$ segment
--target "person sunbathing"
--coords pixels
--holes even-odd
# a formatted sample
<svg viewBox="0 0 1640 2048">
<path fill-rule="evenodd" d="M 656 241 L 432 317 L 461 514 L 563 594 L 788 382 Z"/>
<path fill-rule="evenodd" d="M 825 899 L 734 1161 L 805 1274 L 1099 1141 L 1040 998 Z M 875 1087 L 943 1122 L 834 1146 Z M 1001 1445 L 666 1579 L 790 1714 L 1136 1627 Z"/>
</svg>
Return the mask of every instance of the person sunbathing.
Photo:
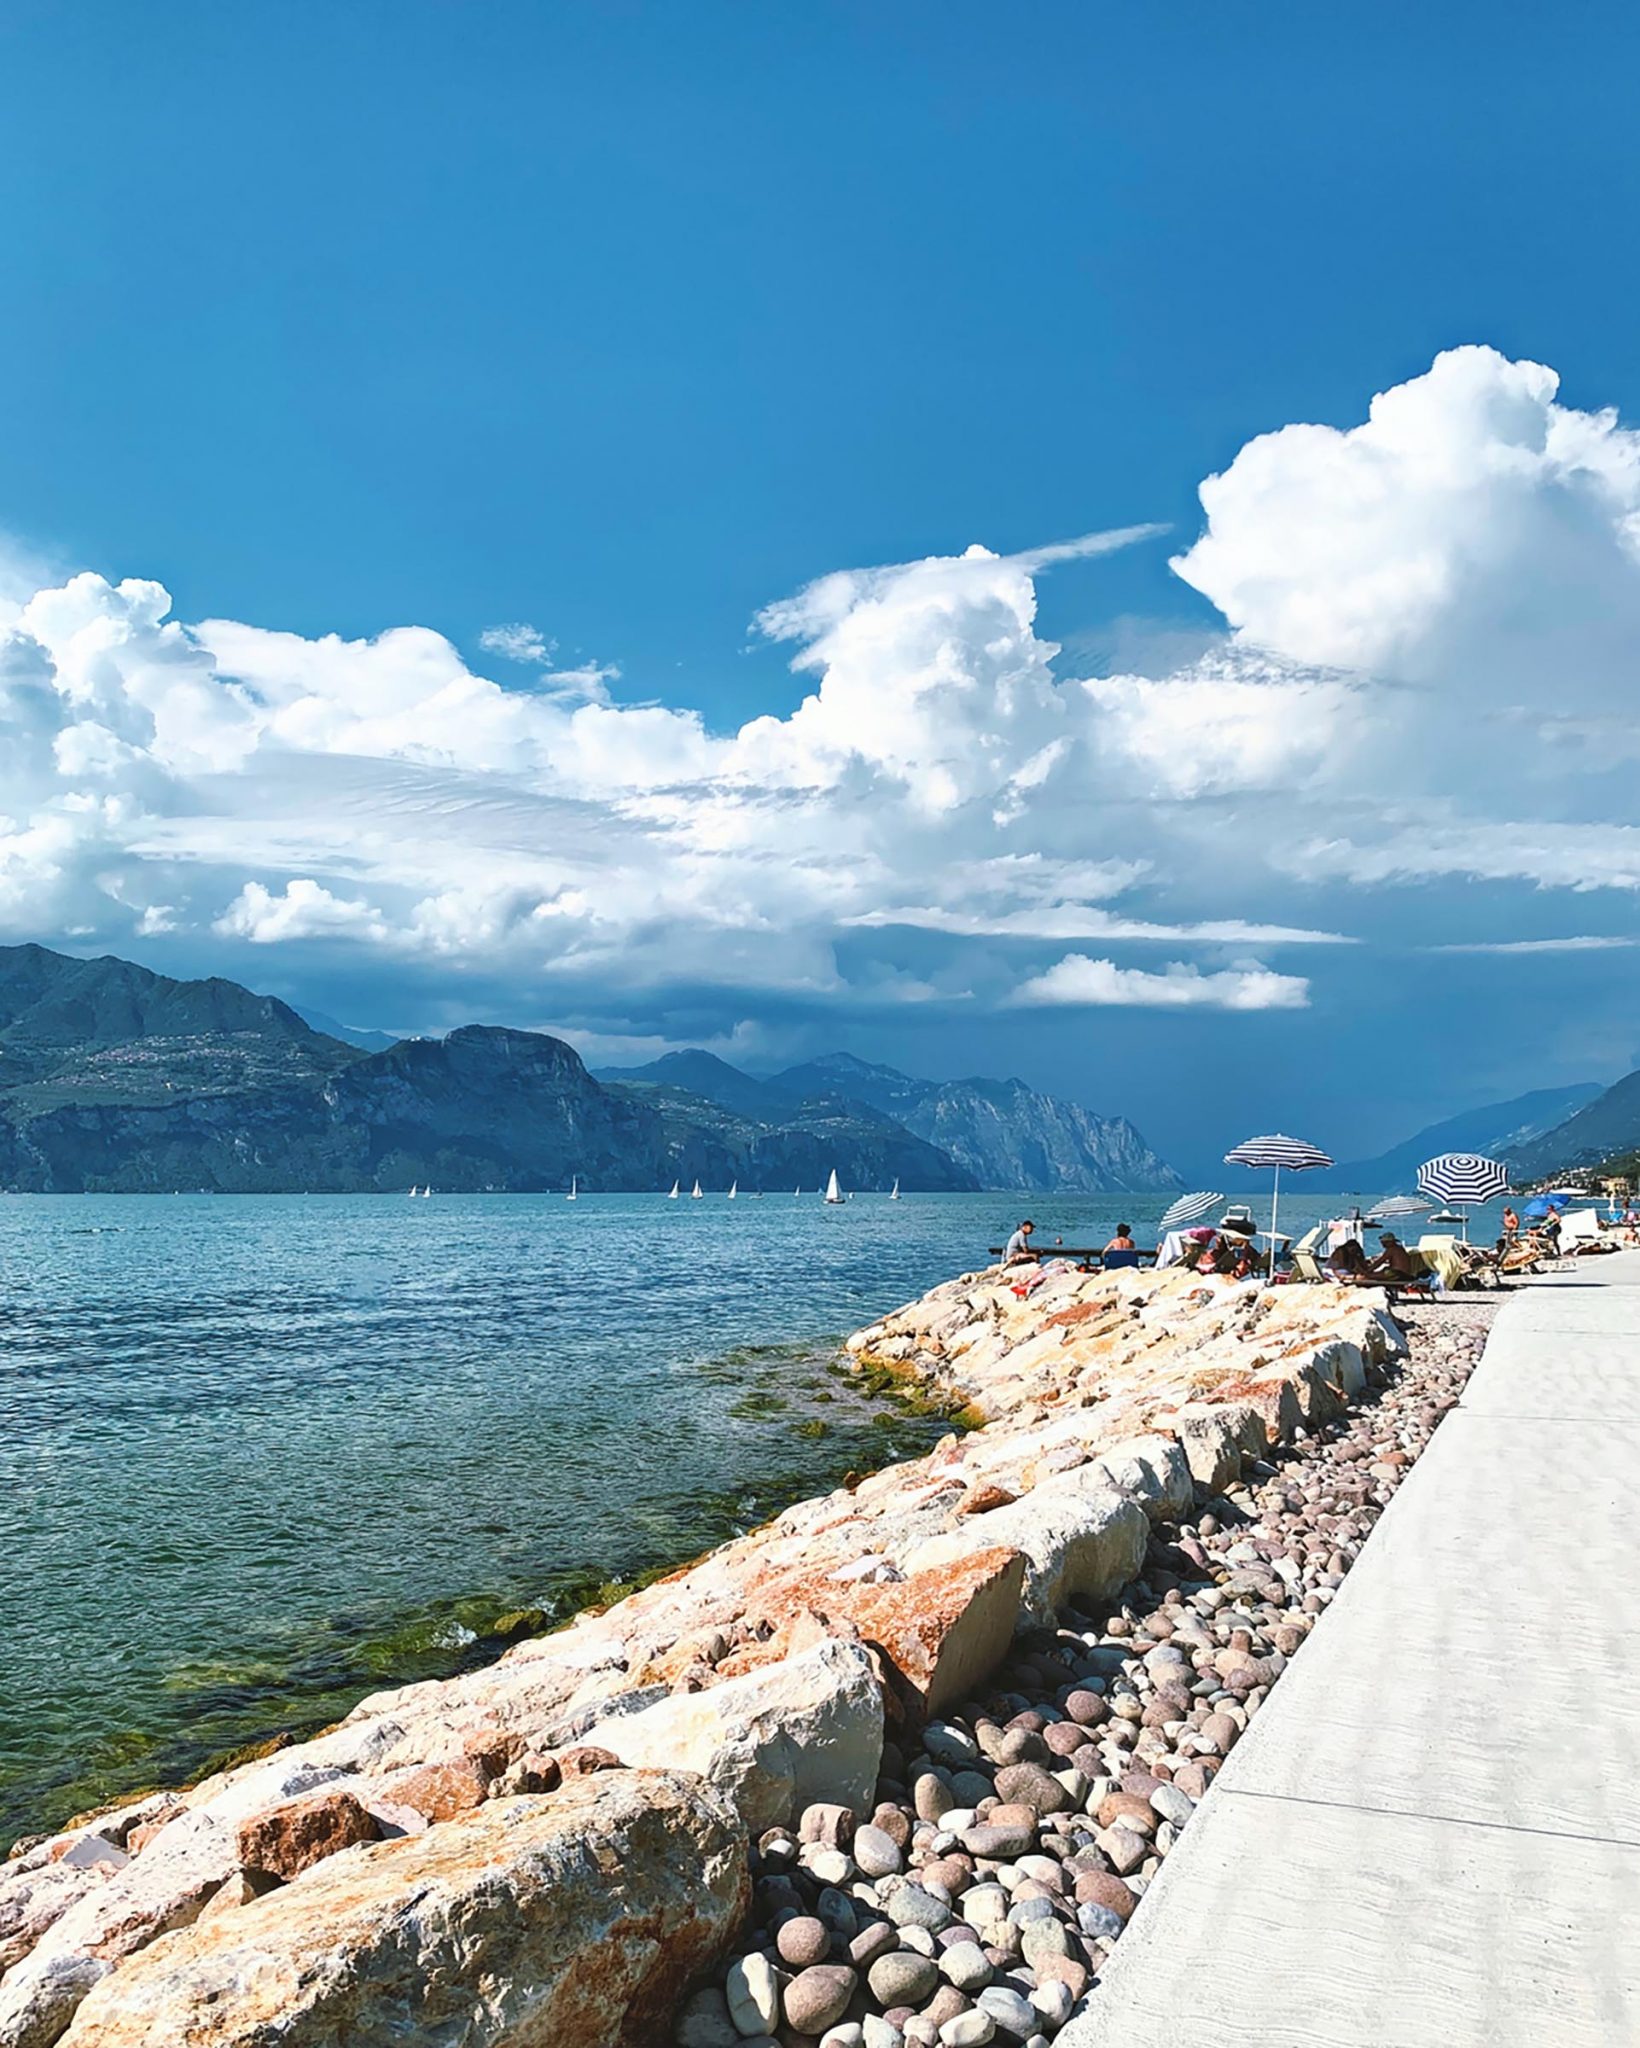
<svg viewBox="0 0 1640 2048">
<path fill-rule="evenodd" d="M 1102 1263 L 1106 1271 L 1126 1268 L 1136 1268 L 1139 1264 L 1139 1254 L 1128 1223 L 1118 1222 L 1116 1233 L 1103 1250 Z"/>
<path fill-rule="evenodd" d="M 1372 1284 L 1374 1279 L 1372 1267 L 1361 1244 L 1357 1239 L 1351 1237 L 1343 1240 L 1327 1258 L 1325 1262 L 1334 1278 L 1345 1284 Z"/>
<path fill-rule="evenodd" d="M 1378 1257 L 1370 1263 L 1368 1270 L 1374 1277 L 1402 1283 L 1408 1283 L 1423 1280 L 1426 1276 L 1424 1265 L 1402 1242 L 1394 1232 L 1384 1231 L 1380 1237 L 1381 1250 Z"/>
</svg>

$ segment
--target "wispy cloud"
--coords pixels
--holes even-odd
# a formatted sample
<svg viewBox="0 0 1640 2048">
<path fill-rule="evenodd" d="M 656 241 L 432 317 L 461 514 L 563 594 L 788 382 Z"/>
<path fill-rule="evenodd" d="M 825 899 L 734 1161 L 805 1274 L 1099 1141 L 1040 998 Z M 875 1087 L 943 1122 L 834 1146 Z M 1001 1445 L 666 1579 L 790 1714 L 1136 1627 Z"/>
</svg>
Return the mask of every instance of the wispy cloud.
<svg viewBox="0 0 1640 2048">
<path fill-rule="evenodd" d="M 1485 942 L 1458 942 L 1435 945 L 1426 950 L 1449 954 L 1510 955 L 1530 955 L 1594 951 L 1628 948 L 1640 944 L 1640 939 L 1622 936 L 1577 935 L 1573 936 Z"/>
<path fill-rule="evenodd" d="M 494 626 L 484 629 L 479 636 L 479 645 L 485 651 L 514 662 L 545 665 L 549 661 L 556 645 L 531 624 L 521 622 Z"/>
</svg>

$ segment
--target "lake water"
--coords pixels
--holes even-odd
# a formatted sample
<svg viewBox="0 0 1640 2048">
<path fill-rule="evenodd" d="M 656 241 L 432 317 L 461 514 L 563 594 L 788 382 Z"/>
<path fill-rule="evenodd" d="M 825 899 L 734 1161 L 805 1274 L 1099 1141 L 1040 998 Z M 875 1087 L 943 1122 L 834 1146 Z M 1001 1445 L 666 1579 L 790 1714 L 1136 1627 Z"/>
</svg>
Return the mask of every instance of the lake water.
<svg viewBox="0 0 1640 2048">
<path fill-rule="evenodd" d="M 599 1586 L 692 1556 L 794 1499 L 927 1444 L 935 1426 L 860 1396 L 830 1370 L 846 1333 L 984 1258 L 1027 1209 L 1043 1240 L 1102 1244 L 1123 1216 L 1147 1243 L 1166 1198 L 866 1197 L 830 1209 L 813 1196 L 672 1202 L 655 1196 L 245 1197 L 0 1197 L 0 1520 L 8 1550 L 0 1580 L 0 1841 L 129 1789 L 185 1775 L 246 1740 L 322 1725 L 376 1686 L 450 1671 L 496 1651 L 495 1621 L 515 1609 L 573 1612 Z M 1299 1229 L 1340 1203 L 1292 1190 L 1282 1222 Z"/>
</svg>

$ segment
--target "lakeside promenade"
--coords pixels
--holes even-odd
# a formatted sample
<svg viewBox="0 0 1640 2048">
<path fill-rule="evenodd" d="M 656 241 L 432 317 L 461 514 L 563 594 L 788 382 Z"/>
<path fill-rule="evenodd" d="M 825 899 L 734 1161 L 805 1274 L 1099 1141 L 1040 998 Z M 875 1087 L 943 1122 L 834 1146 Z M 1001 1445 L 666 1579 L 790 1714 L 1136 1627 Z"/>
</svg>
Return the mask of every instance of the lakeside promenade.
<svg viewBox="0 0 1640 2048">
<path fill-rule="evenodd" d="M 1640 1470 L 1640 1251 L 1538 1281 L 1502 1310 L 1470 1385 L 1387 1511 L 1330 1612 L 1233 1755 L 1113 1956 L 1089 2010 L 1057 2038 L 1067 2048 L 1466 2048 L 1577 2048 L 1640 2040 Z"/>
</svg>

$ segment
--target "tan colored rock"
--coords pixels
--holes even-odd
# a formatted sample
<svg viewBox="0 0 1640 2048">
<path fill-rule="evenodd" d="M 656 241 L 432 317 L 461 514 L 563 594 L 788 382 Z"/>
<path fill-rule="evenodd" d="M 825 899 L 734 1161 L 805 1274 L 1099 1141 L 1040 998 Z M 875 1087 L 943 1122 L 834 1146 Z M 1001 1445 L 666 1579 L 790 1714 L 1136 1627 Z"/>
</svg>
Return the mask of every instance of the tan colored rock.
<svg viewBox="0 0 1640 2048">
<path fill-rule="evenodd" d="M 201 1922 L 251 1903 L 278 1889 L 280 1881 L 264 1873 L 239 1870 L 231 1874 L 207 1901 L 199 1916 Z"/>
<path fill-rule="evenodd" d="M 431 1823 L 448 1820 L 479 1805 L 486 1798 L 494 1777 L 466 1756 L 441 1763 L 407 1766 L 369 1779 L 370 1805 L 373 1809 L 378 1799 L 396 1807 L 406 1807 Z"/>
<path fill-rule="evenodd" d="M 976 1692 L 1007 1655 L 1018 1619 L 1027 1561 L 1020 1551 L 997 1544 L 908 1576 L 901 1582 L 858 1588 L 850 1601 L 850 1617 L 866 1642 L 882 1650 L 902 1686 L 902 1697 L 924 1718 Z"/>
<path fill-rule="evenodd" d="M 109 1872 L 49 1861 L 33 1868 L 5 1872 L 0 1884 L 0 1974 L 29 1953 L 41 1937 L 73 1904 L 105 1882 Z"/>
<path fill-rule="evenodd" d="M 640 1713 L 602 1724 L 590 1734 L 632 1767 L 693 1769 L 731 1798 L 752 1833 L 790 1822 L 800 1808 L 819 1801 L 833 1801 L 869 1812 L 881 1758 L 883 1731 L 882 1699 L 870 1657 L 859 1645 L 828 1640 L 812 1651 L 697 1694 L 679 1694 Z"/>
<path fill-rule="evenodd" d="M 410 2035 L 475 2048 L 596 2048 L 662 2041 L 688 1983 L 722 1953 L 747 1904 L 746 1835 L 724 1801 L 686 1774 L 626 1771 L 577 1781 L 549 1798 L 497 1800 L 421 1835 L 372 1846 L 321 1866 L 242 1913 L 225 1913 L 151 1947 L 87 1997 L 63 2039 L 63 2048 L 308 2048 L 403 2048 Z"/>
<path fill-rule="evenodd" d="M 1011 1506 L 924 1543 L 905 1560 L 908 1574 L 930 1571 L 973 1555 L 986 1543 L 1002 1543 L 1018 1549 L 1026 1559 L 1020 1611 L 1022 1621 L 1046 1626 L 1069 1599 L 1107 1596 L 1135 1576 L 1143 1559 L 1150 1527 L 1143 1512 L 1132 1500 L 1106 1491 L 1084 1492 L 1048 1486 L 1033 1490 Z"/>
<path fill-rule="evenodd" d="M 1180 1408 L 1169 1420 L 1183 1450 L 1196 1483 L 1214 1493 L 1239 1476 L 1244 1457 L 1262 1455 L 1268 1444 L 1261 1418 L 1247 1405 L 1195 1403 Z"/>
<path fill-rule="evenodd" d="M 50 2048 L 93 1983 L 164 1932 L 190 1924 L 236 1866 L 233 1832 L 218 1821 L 189 1815 L 165 1830 L 140 1856 L 73 1900 L 0 1980 L 0 2048 Z"/>
<path fill-rule="evenodd" d="M 328 1788 L 281 1805 L 242 1823 L 236 1835 L 236 1861 L 239 1867 L 287 1881 L 319 1862 L 350 1847 L 380 1839 L 380 1824 L 352 1791 Z"/>
</svg>

